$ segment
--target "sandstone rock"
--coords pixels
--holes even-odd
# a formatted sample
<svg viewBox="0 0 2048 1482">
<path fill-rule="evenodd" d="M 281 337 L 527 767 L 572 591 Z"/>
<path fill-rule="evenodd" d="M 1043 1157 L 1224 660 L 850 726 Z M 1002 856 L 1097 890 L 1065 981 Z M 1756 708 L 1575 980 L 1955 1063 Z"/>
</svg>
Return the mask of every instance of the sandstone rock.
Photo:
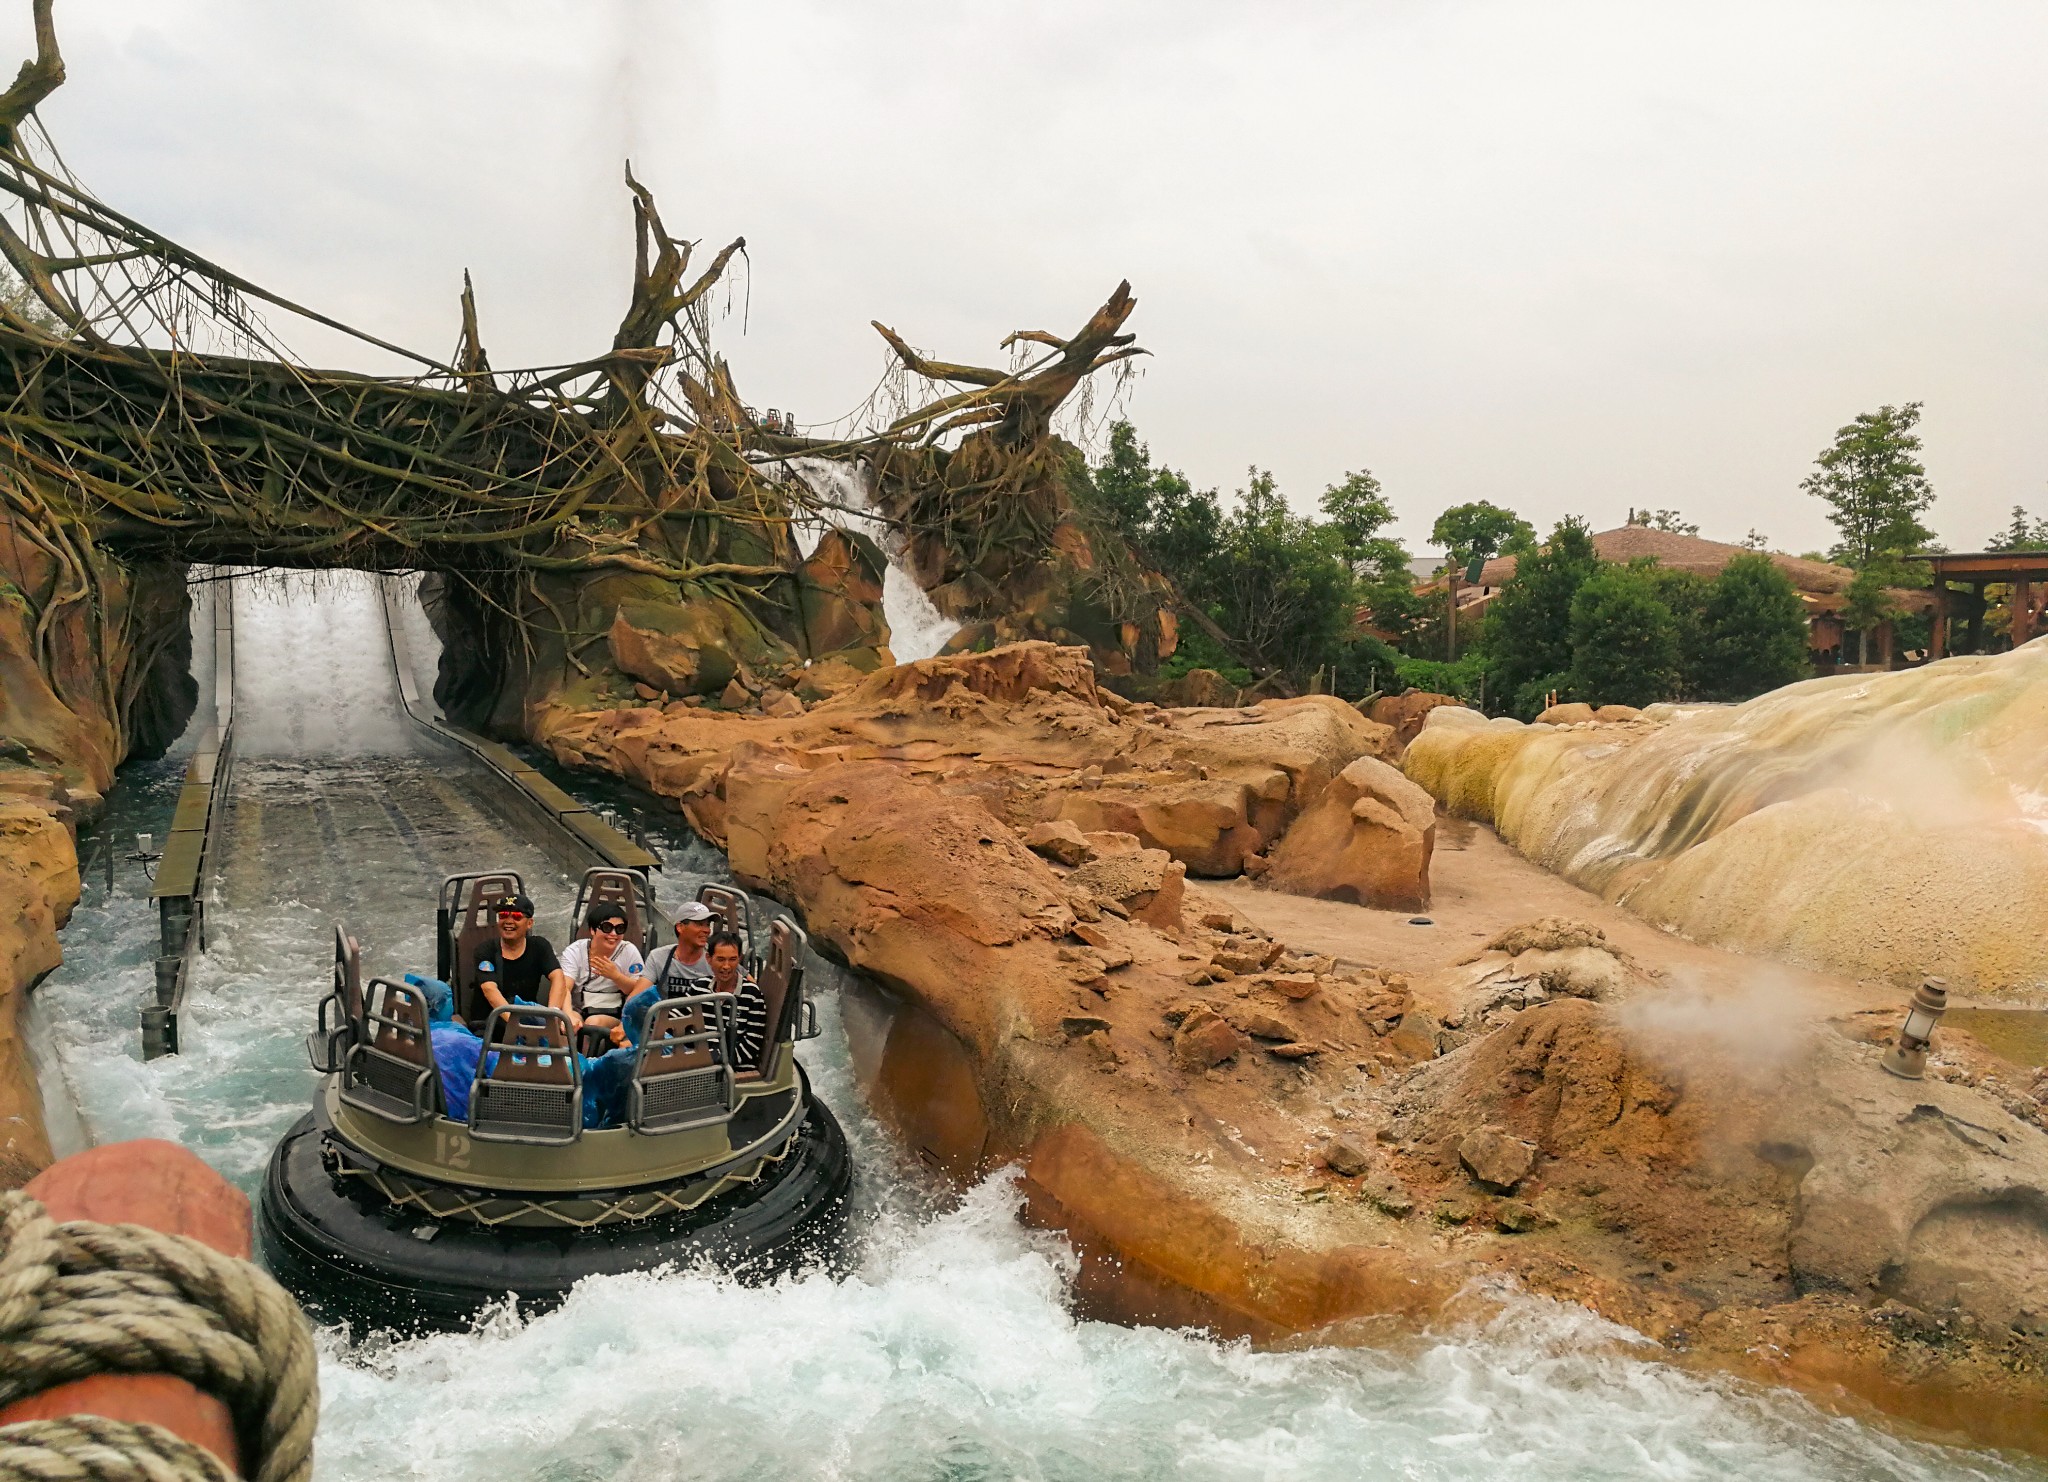
<svg viewBox="0 0 2048 1482">
<path fill-rule="evenodd" d="M 735 677 L 726 684 L 719 696 L 719 703 L 726 711 L 736 711 L 746 707 L 753 701 L 752 693 Z"/>
<path fill-rule="evenodd" d="M 1136 835 L 1120 831 L 1086 831 L 1083 836 L 1095 856 L 1102 857 L 1138 853 L 1144 846 Z"/>
<path fill-rule="evenodd" d="M 1066 819 L 1033 823 L 1024 835 L 1024 842 L 1032 851 L 1063 865 L 1078 866 L 1094 858 L 1095 851 L 1079 828 Z"/>
<path fill-rule="evenodd" d="M 796 696 L 809 703 L 821 703 L 853 688 L 871 674 L 890 665 L 887 649 L 866 648 L 845 650 L 816 659 L 801 670 L 795 688 Z"/>
<path fill-rule="evenodd" d="M 1321 1053 L 1321 1047 L 1307 1042 L 1293 1042 L 1281 1044 L 1266 1045 L 1267 1053 L 1284 1060 L 1300 1060 Z"/>
<path fill-rule="evenodd" d="M 1109 948 L 1115 940 L 1111 932 L 1098 924 L 1079 920 L 1073 928 L 1070 934 L 1089 946 L 1101 949 Z"/>
<path fill-rule="evenodd" d="M 1373 721 L 1390 727 L 1393 735 L 1393 754 L 1389 759 L 1396 759 L 1421 730 L 1430 711 L 1445 706 L 1462 707 L 1464 703 L 1455 697 L 1423 691 L 1410 691 L 1398 696 L 1384 696 L 1376 699 L 1365 713 Z"/>
<path fill-rule="evenodd" d="M 762 715 L 772 718 L 783 719 L 801 716 L 806 712 L 803 703 L 794 693 L 772 686 L 764 690 L 761 702 Z"/>
<path fill-rule="evenodd" d="M 1420 909 L 1429 902 L 1429 865 L 1435 834 L 1434 804 L 1429 795 L 1383 761 L 1362 757 L 1348 765 L 1289 829 L 1270 855 L 1271 867 L 1260 883 L 1271 888 L 1381 908 Z"/>
<path fill-rule="evenodd" d="M 1178 707 L 1235 707 L 1239 702 L 1240 691 L 1215 670 L 1195 667 L 1183 675 L 1160 686 L 1158 692 L 1159 704 Z"/>
<path fill-rule="evenodd" d="M 1317 993 L 1320 986 L 1318 980 L 1311 974 L 1275 974 L 1262 977 L 1258 980 L 1259 987 L 1266 988 L 1292 1000 L 1304 1000 Z"/>
<path fill-rule="evenodd" d="M 1603 947 L 1607 945 L 1603 930 L 1595 925 L 1565 917 L 1549 916 L 1518 924 L 1503 931 L 1486 944 L 1485 950 L 1503 952 L 1512 957 L 1531 951 L 1554 952 L 1576 947 Z"/>
<path fill-rule="evenodd" d="M 1071 1015 L 1061 1018 L 1061 1031 L 1070 1039 L 1097 1033 L 1108 1033 L 1112 1027 L 1108 1021 L 1099 1017 L 1086 1015 Z"/>
<path fill-rule="evenodd" d="M 673 695 L 716 694 L 732 681 L 743 661 L 765 657 L 773 646 L 737 608 L 716 599 L 705 598 L 686 604 L 643 601 L 619 602 L 607 638 L 614 666 L 626 676 Z"/>
<path fill-rule="evenodd" d="M 1643 712 L 1638 708 L 1621 704 L 1608 704 L 1598 707 L 1594 712 L 1594 719 L 1603 723 L 1620 723 L 1640 719 Z"/>
<path fill-rule="evenodd" d="M 633 686 L 634 695 L 642 699 L 652 701 L 661 697 L 663 692 L 646 683 L 636 681 Z"/>
<path fill-rule="evenodd" d="M 1360 1189 L 1361 1201 L 1396 1219 L 1404 1218 L 1415 1209 L 1415 1199 L 1403 1182 L 1391 1172 L 1381 1171 L 1368 1178 Z"/>
<path fill-rule="evenodd" d="M 838 529 L 827 530 L 799 571 L 798 600 L 801 608 L 799 625 L 808 652 L 813 658 L 841 650 L 878 647 L 888 642 L 887 624 L 882 615 L 883 582 L 888 560 L 868 536 Z"/>
<path fill-rule="evenodd" d="M 1563 702 L 1544 709 L 1536 718 L 1536 724 L 1563 725 L 1585 724 L 1593 721 L 1595 712 L 1591 705 L 1581 702 Z"/>
<path fill-rule="evenodd" d="M 1518 1234 L 1553 1226 L 1557 1223 L 1534 1205 L 1519 1199 L 1508 1199 L 1499 1204 L 1493 1212 L 1495 1227 L 1503 1233 Z"/>
<path fill-rule="evenodd" d="M 1250 854 L 1245 857 L 1243 863 L 1243 872 L 1246 877 L 1256 879 L 1264 876 L 1270 868 L 1269 859 L 1263 854 Z"/>
<path fill-rule="evenodd" d="M 1241 779 L 1171 777 L 1069 792 L 1060 803 L 1060 815 L 1086 832 L 1128 832 L 1145 847 L 1164 849 L 1199 876 L 1228 877 L 1240 874 L 1244 857 L 1261 849 L 1266 840 L 1254 821 L 1260 801 L 1252 786 Z M 1276 789 L 1285 795 L 1284 779 L 1274 772 Z"/>
<path fill-rule="evenodd" d="M 1372 1163 L 1373 1156 L 1369 1146 L 1346 1135 L 1340 1134 L 1327 1140 L 1321 1150 L 1322 1160 L 1335 1172 L 1348 1177 L 1365 1173 Z"/>
<path fill-rule="evenodd" d="M 1212 1011 L 1189 1014 L 1173 1037 L 1173 1056 L 1176 1063 L 1186 1069 L 1207 1069 L 1227 1062 L 1235 1057 L 1243 1047 L 1243 1040 L 1230 1025 Z"/>
<path fill-rule="evenodd" d="M 1186 868 L 1161 850 L 1143 850 L 1135 854 L 1098 858 L 1076 869 L 1067 881 L 1069 886 L 1094 898 L 1104 906 L 1163 931 L 1173 932 L 1181 928 L 1180 913 Z"/>
<path fill-rule="evenodd" d="M 1480 1183 L 1501 1192 L 1511 1191 L 1533 1168 L 1537 1152 L 1534 1145 L 1512 1136 L 1502 1126 L 1490 1125 L 1477 1129 L 1465 1137 L 1458 1146 L 1458 1157 Z"/>
<path fill-rule="evenodd" d="M 1512 958 L 1508 968 L 1513 979 L 1534 980 L 1548 993 L 1610 1002 L 1625 995 L 1631 985 L 1629 972 L 1620 959 L 1603 948 L 1581 946 L 1552 951 L 1527 950 Z"/>
<path fill-rule="evenodd" d="M 1253 1038 L 1294 1043 L 1301 1038 L 1301 1030 L 1272 1014 L 1253 1008 L 1238 1011 L 1228 1016 L 1236 1027 Z"/>
<path fill-rule="evenodd" d="M 1115 1046 L 1110 1033 L 1105 1030 L 1083 1035 L 1076 1043 L 1097 1070 L 1101 1072 L 1113 1072 L 1125 1059 Z"/>
</svg>

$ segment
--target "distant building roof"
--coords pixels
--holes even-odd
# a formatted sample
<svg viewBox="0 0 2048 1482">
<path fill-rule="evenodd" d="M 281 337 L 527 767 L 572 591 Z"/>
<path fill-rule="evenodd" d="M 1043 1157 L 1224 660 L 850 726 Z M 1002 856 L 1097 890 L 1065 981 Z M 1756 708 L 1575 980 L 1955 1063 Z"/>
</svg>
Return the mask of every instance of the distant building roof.
<svg viewBox="0 0 2048 1482">
<path fill-rule="evenodd" d="M 1688 570 L 1711 578 L 1736 556 L 1751 553 L 1747 547 L 1636 525 L 1626 526 L 1593 534 L 1592 542 L 1601 559 L 1620 563 L 1650 557 L 1667 569 Z M 1764 552 L 1800 592 L 1814 596 L 1839 594 L 1847 589 L 1855 575 L 1848 567 L 1772 552 Z M 1492 588 L 1503 584 L 1513 576 L 1517 562 L 1511 555 L 1490 560 L 1481 571 L 1479 586 Z"/>
</svg>

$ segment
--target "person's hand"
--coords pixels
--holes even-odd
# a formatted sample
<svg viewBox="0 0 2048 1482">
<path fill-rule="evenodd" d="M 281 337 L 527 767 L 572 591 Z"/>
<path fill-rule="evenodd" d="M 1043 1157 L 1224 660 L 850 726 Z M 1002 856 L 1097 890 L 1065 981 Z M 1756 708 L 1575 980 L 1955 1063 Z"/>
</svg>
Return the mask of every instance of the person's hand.
<svg viewBox="0 0 2048 1482">
<path fill-rule="evenodd" d="M 570 1023 L 572 1036 L 581 1030 L 583 1023 L 583 1017 L 572 1008 L 565 1008 L 564 1011 Z"/>
<path fill-rule="evenodd" d="M 608 1037 L 611 1044 L 616 1048 L 626 1047 L 629 1043 L 629 1038 L 622 1024 L 613 1023 L 608 1030 Z"/>
</svg>

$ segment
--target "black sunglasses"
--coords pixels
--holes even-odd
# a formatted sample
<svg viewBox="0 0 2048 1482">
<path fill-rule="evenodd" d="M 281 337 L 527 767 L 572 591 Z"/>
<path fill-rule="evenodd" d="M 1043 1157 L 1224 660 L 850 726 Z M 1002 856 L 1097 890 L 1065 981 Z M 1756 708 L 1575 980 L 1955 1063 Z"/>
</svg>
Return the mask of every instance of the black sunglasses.
<svg viewBox="0 0 2048 1482">
<path fill-rule="evenodd" d="M 593 931 L 600 931 L 623 934 L 627 928 L 625 922 L 621 921 L 600 922 L 593 927 Z"/>
</svg>

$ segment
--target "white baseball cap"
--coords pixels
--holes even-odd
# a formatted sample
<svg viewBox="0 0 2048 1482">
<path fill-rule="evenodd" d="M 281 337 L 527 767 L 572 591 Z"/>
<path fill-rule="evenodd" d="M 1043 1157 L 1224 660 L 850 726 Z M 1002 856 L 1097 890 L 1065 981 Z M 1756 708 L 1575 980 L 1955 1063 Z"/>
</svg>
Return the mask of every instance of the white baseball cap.
<svg viewBox="0 0 2048 1482">
<path fill-rule="evenodd" d="M 675 919 L 678 924 L 685 922 L 704 922 L 712 919 L 712 913 L 708 907 L 700 901 L 690 901 L 679 907 Z"/>
</svg>

